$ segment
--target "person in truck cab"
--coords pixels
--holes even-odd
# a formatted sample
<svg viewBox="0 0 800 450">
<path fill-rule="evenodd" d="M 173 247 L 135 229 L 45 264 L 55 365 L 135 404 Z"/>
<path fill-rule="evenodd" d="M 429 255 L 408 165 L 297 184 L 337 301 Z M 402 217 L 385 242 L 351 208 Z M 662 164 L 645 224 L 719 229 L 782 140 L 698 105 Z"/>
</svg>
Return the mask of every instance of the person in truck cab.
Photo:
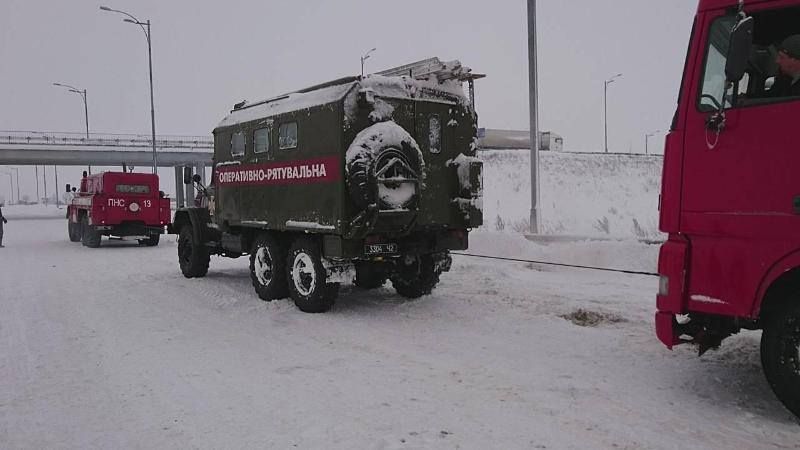
<svg viewBox="0 0 800 450">
<path fill-rule="evenodd" d="M 771 97 L 777 97 L 800 96 L 800 34 L 796 34 L 788 37 L 777 46 L 776 63 L 779 69 L 779 73 L 769 93 Z"/>
</svg>

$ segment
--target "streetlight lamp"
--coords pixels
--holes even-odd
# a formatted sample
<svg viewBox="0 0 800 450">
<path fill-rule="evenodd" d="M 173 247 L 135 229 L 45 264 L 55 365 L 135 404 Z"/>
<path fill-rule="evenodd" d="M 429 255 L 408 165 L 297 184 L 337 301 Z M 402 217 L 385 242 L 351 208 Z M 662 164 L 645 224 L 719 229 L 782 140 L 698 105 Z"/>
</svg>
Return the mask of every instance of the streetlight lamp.
<svg viewBox="0 0 800 450">
<path fill-rule="evenodd" d="M 149 18 L 146 22 L 142 22 L 132 15 L 123 11 L 110 8 L 106 6 L 100 6 L 100 10 L 110 12 L 114 12 L 122 14 L 129 18 L 123 19 L 124 22 L 135 24 L 140 26 L 145 35 L 147 43 L 149 68 L 150 97 L 151 111 L 152 152 L 153 154 L 153 173 L 157 175 L 157 161 L 156 142 L 155 129 L 154 106 L 153 81 L 152 66 L 151 36 L 150 29 L 150 22 Z"/>
<path fill-rule="evenodd" d="M 608 79 L 604 81 L 604 148 L 606 153 L 608 153 L 608 137 L 607 114 L 607 96 L 608 86 L 612 83 L 618 78 L 622 77 L 622 73 L 619 73 Z"/>
<path fill-rule="evenodd" d="M 88 112 L 87 97 L 87 93 L 86 89 L 81 90 L 75 87 L 66 84 L 58 83 L 53 83 L 53 86 L 64 87 L 70 92 L 75 93 L 80 95 L 83 101 L 85 109 L 85 117 L 86 135 L 86 139 L 89 140 L 89 129 Z"/>
<path fill-rule="evenodd" d="M 374 52 L 377 48 L 372 48 L 361 57 L 361 76 L 363 79 L 364 75 L 364 65 L 366 60 L 370 58 L 370 53 Z"/>
<path fill-rule="evenodd" d="M 645 153 L 647 156 L 648 152 L 648 143 L 649 137 L 655 136 L 657 134 L 661 132 L 661 130 L 655 130 L 653 131 L 645 134 Z"/>
</svg>

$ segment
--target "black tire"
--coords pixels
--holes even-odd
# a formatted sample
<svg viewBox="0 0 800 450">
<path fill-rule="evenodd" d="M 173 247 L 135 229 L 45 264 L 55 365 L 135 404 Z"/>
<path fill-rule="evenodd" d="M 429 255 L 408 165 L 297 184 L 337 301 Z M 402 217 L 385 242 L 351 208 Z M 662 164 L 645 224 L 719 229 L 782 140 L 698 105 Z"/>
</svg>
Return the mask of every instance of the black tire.
<svg viewBox="0 0 800 450">
<path fill-rule="evenodd" d="M 84 246 L 91 248 L 96 248 L 100 247 L 102 236 L 99 232 L 89 225 L 87 216 L 83 216 L 81 220 L 81 241 Z"/>
<path fill-rule="evenodd" d="M 327 274 L 322 262 L 319 247 L 313 240 L 306 238 L 296 239 L 288 253 L 286 265 L 286 277 L 290 294 L 296 305 L 301 311 L 308 313 L 320 313 L 328 311 L 333 305 L 338 294 L 339 283 L 326 283 Z"/>
<path fill-rule="evenodd" d="M 380 170 L 378 166 L 396 159 L 401 160 L 417 174 L 421 184 L 424 173 L 424 161 L 416 141 L 404 129 L 394 122 L 383 122 L 374 125 L 360 132 L 347 152 L 346 179 L 351 200 L 360 211 L 373 204 L 378 205 L 380 209 L 395 209 L 399 207 L 410 209 L 415 209 L 418 202 L 419 191 L 415 193 L 411 199 L 404 205 L 393 205 L 383 204 L 379 194 L 376 171 Z M 386 136 L 395 136 L 396 140 L 385 140 Z"/>
<path fill-rule="evenodd" d="M 184 225 L 180 232 L 178 240 L 178 258 L 181 271 L 186 278 L 196 278 L 203 277 L 207 274 L 210 262 L 210 255 L 207 249 L 199 242 L 195 241 L 193 229 L 191 225 Z"/>
<path fill-rule="evenodd" d="M 762 366 L 769 384 L 779 400 L 796 416 L 800 419 L 800 303 L 797 298 L 792 298 L 793 303 L 785 303 L 772 311 L 764 318 L 763 331 L 761 342 L 761 354 Z"/>
<path fill-rule="evenodd" d="M 378 264 L 366 262 L 356 263 L 356 275 L 354 281 L 355 285 L 363 289 L 374 289 L 382 287 L 388 279 L 388 276 L 384 267 Z"/>
<path fill-rule="evenodd" d="M 251 280 L 256 292 L 261 299 L 267 301 L 289 297 L 289 291 L 286 275 L 286 247 L 271 234 L 264 233 L 257 237 L 250 252 L 250 270 Z"/>
<path fill-rule="evenodd" d="M 408 298 L 417 298 L 431 293 L 434 287 L 438 284 L 441 271 L 438 266 L 435 255 L 407 255 L 398 261 L 395 273 L 392 274 L 391 279 L 393 286 L 399 295 Z"/>
<path fill-rule="evenodd" d="M 160 234 L 152 234 L 149 238 L 145 239 L 139 239 L 138 242 L 141 245 L 147 246 L 149 247 L 158 246 L 158 245 L 160 241 Z"/>
<path fill-rule="evenodd" d="M 68 219 L 68 230 L 69 240 L 72 242 L 81 242 L 81 223 L 75 223 Z"/>
</svg>

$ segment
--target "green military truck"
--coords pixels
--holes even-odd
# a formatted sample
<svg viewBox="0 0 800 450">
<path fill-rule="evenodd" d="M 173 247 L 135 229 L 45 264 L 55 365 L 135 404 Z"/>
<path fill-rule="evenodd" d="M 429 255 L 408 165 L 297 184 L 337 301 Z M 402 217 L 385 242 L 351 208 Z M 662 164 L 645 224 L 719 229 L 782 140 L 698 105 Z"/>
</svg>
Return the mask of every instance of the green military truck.
<svg viewBox="0 0 800 450">
<path fill-rule="evenodd" d="M 234 258 L 249 254 L 252 283 L 260 299 L 269 300 L 291 296 L 298 308 L 306 312 L 324 312 L 331 308 L 341 283 L 353 282 L 358 288 L 380 288 L 388 279 L 399 294 L 412 299 L 430 293 L 451 263 L 449 251 L 467 249 L 469 229 L 482 225 L 482 163 L 475 158 L 477 126 L 473 97 L 473 80 L 481 77 L 456 62 L 440 63 L 436 58 L 400 68 L 404 76 L 373 75 L 340 79 L 255 103 L 239 102 L 214 130 L 214 164 L 210 186 L 202 186 L 199 175 L 185 177 L 185 182 L 194 183 L 202 197 L 195 207 L 179 209 L 169 230 L 178 236 L 178 255 L 181 272 L 188 278 L 206 276 L 211 254 Z M 469 82 L 469 97 L 464 94 L 463 82 Z"/>
</svg>

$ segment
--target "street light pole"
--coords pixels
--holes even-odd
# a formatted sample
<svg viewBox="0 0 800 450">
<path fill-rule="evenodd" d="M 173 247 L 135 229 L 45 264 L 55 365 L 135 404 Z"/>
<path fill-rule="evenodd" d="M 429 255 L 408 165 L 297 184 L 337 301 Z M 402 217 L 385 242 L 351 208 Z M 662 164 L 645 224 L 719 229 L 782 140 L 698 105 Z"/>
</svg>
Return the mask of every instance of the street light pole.
<svg viewBox="0 0 800 450">
<path fill-rule="evenodd" d="M 151 133 L 152 143 L 153 165 L 153 173 L 157 175 L 157 168 L 158 166 L 157 159 L 155 127 L 154 102 L 153 75 L 152 66 L 151 34 L 150 21 L 142 22 L 132 15 L 124 11 L 112 9 L 106 6 L 100 6 L 100 10 L 119 13 L 129 17 L 122 20 L 125 22 L 135 24 L 141 27 L 146 37 L 148 53 L 149 73 L 150 94 L 151 116 Z"/>
<path fill-rule="evenodd" d="M 538 70 L 536 14 L 536 0 L 527 0 L 527 7 L 529 66 L 529 95 L 530 129 L 530 156 L 531 190 L 530 229 L 531 234 L 538 234 L 540 230 L 539 217 L 539 150 L 540 143 L 538 120 Z"/>
<path fill-rule="evenodd" d="M 622 76 L 622 73 L 618 73 L 618 74 L 604 81 L 604 147 L 605 153 L 608 153 L 608 133 L 607 110 L 607 96 L 608 86 L 612 83 L 618 78 Z"/>
<path fill-rule="evenodd" d="M 58 83 L 53 83 L 54 86 L 63 87 L 69 90 L 69 92 L 75 93 L 80 95 L 82 99 L 84 104 L 85 114 L 85 125 L 87 145 L 90 137 L 89 132 L 88 106 L 87 99 L 87 90 L 85 89 L 82 90 L 72 86 L 66 84 Z M 91 174 L 91 167 L 89 164 L 88 169 Z M 37 190 L 38 188 L 38 177 L 37 179 Z M 37 195 L 38 198 L 38 192 Z"/>
<path fill-rule="evenodd" d="M 13 204 L 14 197 L 13 180 L 13 175 L 9 172 L 7 172 L 3 171 L 2 174 L 9 176 L 10 190 L 10 192 L 9 205 Z"/>
<path fill-rule="evenodd" d="M 15 169 L 16 177 L 16 185 L 17 195 L 17 199 L 16 203 L 19 204 L 20 202 L 19 182 L 19 168 L 13 167 L 12 168 L 14 171 Z"/>
<path fill-rule="evenodd" d="M 660 130 L 656 130 L 645 134 L 645 155 L 649 154 L 648 153 L 648 143 L 649 137 L 655 136 L 656 134 L 660 132 Z"/>
<path fill-rule="evenodd" d="M 361 57 L 361 76 L 363 79 L 364 75 L 364 69 L 365 61 L 370 58 L 370 53 L 371 53 L 376 50 L 376 48 L 372 48 Z"/>
</svg>

